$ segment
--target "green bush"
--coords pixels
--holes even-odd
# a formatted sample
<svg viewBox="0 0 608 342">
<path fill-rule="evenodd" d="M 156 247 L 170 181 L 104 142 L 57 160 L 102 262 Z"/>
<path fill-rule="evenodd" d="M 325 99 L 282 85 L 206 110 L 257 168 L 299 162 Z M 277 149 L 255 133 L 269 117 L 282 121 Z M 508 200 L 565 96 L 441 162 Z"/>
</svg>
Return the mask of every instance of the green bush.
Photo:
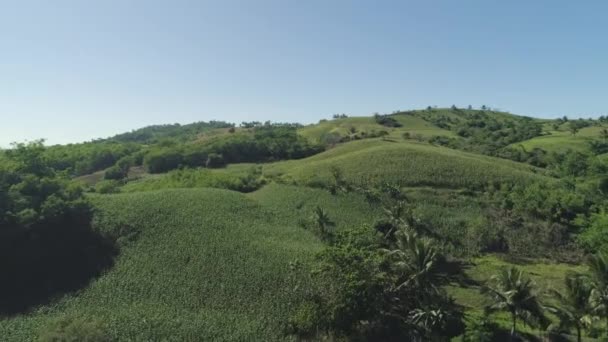
<svg viewBox="0 0 608 342">
<path fill-rule="evenodd" d="M 122 182 L 115 180 L 105 180 L 97 183 L 95 187 L 95 192 L 102 194 L 107 194 L 120 192 L 120 187 L 122 186 Z"/>
<path fill-rule="evenodd" d="M 144 164 L 147 168 L 149 173 L 161 173 L 169 171 L 175 169 L 179 167 L 183 160 L 182 154 L 178 150 L 170 149 L 163 149 L 150 152 L 144 158 Z"/>
</svg>

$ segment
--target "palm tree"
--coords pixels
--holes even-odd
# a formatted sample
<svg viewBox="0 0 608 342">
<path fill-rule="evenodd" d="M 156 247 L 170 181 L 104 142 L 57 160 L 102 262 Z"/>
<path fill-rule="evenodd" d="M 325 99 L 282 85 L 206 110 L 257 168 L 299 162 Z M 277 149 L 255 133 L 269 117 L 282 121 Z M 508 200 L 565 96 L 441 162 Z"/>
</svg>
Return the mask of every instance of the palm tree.
<svg viewBox="0 0 608 342">
<path fill-rule="evenodd" d="M 590 278 L 591 292 L 590 302 L 594 313 L 603 317 L 606 321 L 606 331 L 608 331 L 608 262 L 602 253 L 596 254 L 588 257 L 587 262 L 590 271 L 589 278 Z"/>
<path fill-rule="evenodd" d="M 333 229 L 336 224 L 330 218 L 328 214 L 324 209 L 317 205 L 313 213 L 313 219 L 320 233 L 322 238 L 325 240 L 329 239 L 333 233 Z"/>
<path fill-rule="evenodd" d="M 419 293 L 437 292 L 436 286 L 438 282 L 440 274 L 438 266 L 440 256 L 434 244 L 430 239 L 418 237 L 416 233 L 410 231 L 404 227 L 400 227 L 398 231 L 394 234 L 395 240 L 393 246 L 389 249 L 382 249 L 391 262 L 391 266 L 397 276 L 397 280 L 395 290 L 398 291 L 404 288 L 414 289 L 420 291 Z"/>
<path fill-rule="evenodd" d="M 510 313 L 512 325 L 511 332 L 511 341 L 514 338 L 518 319 L 521 319 L 525 323 L 531 325 L 537 321 L 543 323 L 546 321 L 539 300 L 534 291 L 534 283 L 521 271 L 514 266 L 509 268 L 504 268 L 501 272 L 490 279 L 493 284 L 482 287 L 482 292 L 489 295 L 494 302 L 485 309 L 489 312 L 498 311 L 506 311 Z"/>
<path fill-rule="evenodd" d="M 581 342 L 581 330 L 590 326 L 592 322 L 590 299 L 592 288 L 585 278 L 576 274 L 572 274 L 565 277 L 565 294 L 555 290 L 550 291 L 557 301 L 557 305 L 548 305 L 545 307 L 559 318 L 559 328 L 563 328 L 568 329 L 575 328 L 577 332 L 577 341 Z"/>
</svg>

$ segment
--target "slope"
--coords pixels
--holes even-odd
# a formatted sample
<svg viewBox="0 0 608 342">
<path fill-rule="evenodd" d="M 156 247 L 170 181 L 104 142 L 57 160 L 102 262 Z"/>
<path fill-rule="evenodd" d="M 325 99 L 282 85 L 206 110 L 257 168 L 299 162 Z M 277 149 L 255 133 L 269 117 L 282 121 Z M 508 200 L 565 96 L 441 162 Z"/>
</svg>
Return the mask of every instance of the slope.
<svg viewBox="0 0 608 342">
<path fill-rule="evenodd" d="M 297 190 L 289 187 L 269 188 L 266 192 L 247 196 L 236 192 L 214 189 L 181 189 L 114 195 L 100 195 L 91 197 L 97 208 L 95 226 L 105 233 L 117 236 L 121 251 L 114 267 L 79 293 L 66 295 L 53 304 L 40 308 L 33 313 L 1 320 L 0 327 L 4 339 L 12 341 L 32 341 L 39 331 L 57 319 L 80 318 L 94 318 L 103 321 L 114 339 L 139 341 L 150 340 L 159 341 L 250 340 L 281 341 L 288 339 L 284 334 L 285 322 L 301 296 L 290 282 L 289 263 L 295 260 L 306 261 L 322 246 L 314 235 L 298 226 L 291 206 L 277 206 L 272 197 L 278 192 L 292 198 L 298 197 Z M 364 202 L 355 198 L 334 198 L 322 190 L 306 190 L 307 209 L 319 204 L 333 202 L 333 208 L 364 208 Z M 364 209 L 334 216 L 339 225 L 360 224 L 369 215 Z M 308 214 L 307 210 L 301 209 L 300 218 Z"/>
<path fill-rule="evenodd" d="M 266 165 L 263 170 L 267 176 L 277 178 L 283 181 L 310 185 L 325 184 L 331 181 L 333 170 L 339 168 L 348 182 L 358 184 L 389 182 L 403 186 L 429 186 L 451 188 L 462 188 L 479 189 L 491 183 L 510 182 L 520 184 L 525 184 L 535 181 L 550 181 L 548 177 L 544 176 L 542 170 L 527 165 L 506 160 L 479 155 L 431 145 L 406 141 L 400 142 L 369 139 L 340 145 L 333 149 L 305 159 L 287 161 Z"/>
</svg>

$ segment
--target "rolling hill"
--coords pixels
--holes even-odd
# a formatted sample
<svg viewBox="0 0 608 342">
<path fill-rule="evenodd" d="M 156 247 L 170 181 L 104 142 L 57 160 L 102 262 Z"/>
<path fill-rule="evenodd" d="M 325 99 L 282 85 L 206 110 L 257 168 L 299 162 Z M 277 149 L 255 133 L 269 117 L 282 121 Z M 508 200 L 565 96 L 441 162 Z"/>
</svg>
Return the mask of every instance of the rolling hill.
<svg viewBox="0 0 608 342">
<path fill-rule="evenodd" d="M 153 126 L 98 142 L 54 148 L 46 155 L 63 174 L 84 185 L 87 199 L 93 204 L 93 230 L 114 240 L 119 251 L 114 264 L 79 290 L 63 293 L 27 311 L 1 318 L 0 330 L 9 341 L 30 341 L 51 327 L 76 319 L 100 321 L 109 339 L 121 341 L 186 341 L 297 340 L 288 333 L 289 320 L 309 293 L 294 281 L 292 267 L 296 261 L 310 266 L 327 246 L 307 225 L 316 209 L 322 208 L 335 234 L 363 226 L 375 229 L 391 215 L 382 201 L 372 202 L 365 191 L 377 190 L 384 197 L 392 186 L 417 222 L 426 225 L 451 261 L 462 263 L 470 283 L 451 283 L 446 288 L 470 317 L 479 317 L 487 299 L 478 293 L 480 285 L 500 268 L 518 263 L 546 290 L 554 285 L 570 271 L 585 272 L 578 258 L 571 264 L 558 263 L 553 250 L 542 250 L 544 258 L 515 255 L 530 245 L 504 246 L 512 241 L 535 243 L 535 237 L 543 237 L 553 249 L 568 249 L 575 258 L 582 255 L 576 239 L 582 221 L 591 219 L 604 200 L 595 183 L 603 177 L 602 169 L 572 174 L 562 165 L 542 167 L 498 157 L 504 149 L 524 147 L 527 151 L 537 147 L 549 152 L 576 149 L 587 152 L 595 163 L 607 161 L 606 157 L 591 155 L 587 141 L 597 141 L 602 124 L 582 128 L 575 137 L 562 126 L 555 130 L 551 122 L 487 110 L 449 109 L 430 109 L 395 113 L 384 117 L 342 117 L 312 125 L 263 125 L 234 128 L 223 122 Z M 239 158 L 244 146 L 265 157 L 249 162 L 209 165 L 209 155 L 218 153 L 218 149 Z M 152 174 L 145 158 L 153 153 L 182 158 L 170 169 Z M 123 159 L 128 161 L 124 179 L 104 180 L 106 167 L 117 167 Z M 90 157 L 91 174 L 79 175 L 72 164 Z M 315 153 L 304 154 L 289 149 L 295 141 Z M 509 326 L 508 317 L 498 314 L 495 320 L 501 328 Z M 349 189 L 331 190 L 338 177 Z M 104 194 L 97 185 L 111 184 L 111 194 Z M 266 130 L 261 139 L 257 130 Z"/>
</svg>

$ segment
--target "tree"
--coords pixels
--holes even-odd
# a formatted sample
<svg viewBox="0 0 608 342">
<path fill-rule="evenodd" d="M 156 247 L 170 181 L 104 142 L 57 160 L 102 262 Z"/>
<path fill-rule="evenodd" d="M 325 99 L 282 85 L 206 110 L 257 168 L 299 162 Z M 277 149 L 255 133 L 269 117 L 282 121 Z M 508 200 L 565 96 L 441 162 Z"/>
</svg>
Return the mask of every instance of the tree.
<svg viewBox="0 0 608 342">
<path fill-rule="evenodd" d="M 571 121 L 569 124 L 569 130 L 573 136 L 576 136 L 580 128 L 580 127 L 576 121 Z"/>
<path fill-rule="evenodd" d="M 606 330 L 608 333 L 608 262 L 603 253 L 598 253 L 587 258 L 587 264 L 589 268 L 589 274 L 591 290 L 590 302 L 594 313 L 605 319 L 606 323 Z"/>
<path fill-rule="evenodd" d="M 513 341 L 517 326 L 517 321 L 520 320 L 529 325 L 534 325 L 537 323 L 545 323 L 546 319 L 544 315 L 538 298 L 534 291 L 534 283 L 520 270 L 515 267 L 503 268 L 500 273 L 494 276 L 490 279 L 493 284 L 482 287 L 482 292 L 490 296 L 493 301 L 486 309 L 488 313 L 496 311 L 507 311 L 511 316 L 511 321 L 512 325 L 510 336 Z"/>
<path fill-rule="evenodd" d="M 395 240 L 393 246 L 383 250 L 391 264 L 394 272 L 397 276 L 397 281 L 394 288 L 398 291 L 403 288 L 408 288 L 417 292 L 421 295 L 429 292 L 436 293 L 437 289 L 439 273 L 438 264 L 439 253 L 431 240 L 426 238 L 421 238 L 416 234 L 407 230 L 406 228 L 402 227 L 395 233 Z"/>
<path fill-rule="evenodd" d="M 605 142 L 608 138 L 608 129 L 604 128 L 600 131 L 600 135 Z"/>
<path fill-rule="evenodd" d="M 557 301 L 557 305 L 546 305 L 547 310 L 556 315 L 559 320 L 559 324 L 558 328 L 563 329 L 570 329 L 574 328 L 577 332 L 577 341 L 581 342 L 581 331 L 585 328 L 591 326 L 592 320 L 591 314 L 592 310 L 590 300 L 592 288 L 585 278 L 580 275 L 572 274 L 565 277 L 565 294 L 555 290 L 550 291 Z"/>
<path fill-rule="evenodd" d="M 448 278 L 441 270 L 440 266 L 444 257 L 440 253 L 434 241 L 428 238 L 421 237 L 404 227 L 400 227 L 394 235 L 394 240 L 389 247 L 380 250 L 385 257 L 388 267 L 386 277 L 388 281 L 386 293 L 388 298 L 388 302 L 385 308 L 387 316 L 397 318 L 406 325 L 412 327 L 419 340 L 424 341 L 432 340 L 439 341 L 456 330 L 462 330 L 462 313 L 450 297 L 446 295 L 441 286 Z"/>
</svg>

